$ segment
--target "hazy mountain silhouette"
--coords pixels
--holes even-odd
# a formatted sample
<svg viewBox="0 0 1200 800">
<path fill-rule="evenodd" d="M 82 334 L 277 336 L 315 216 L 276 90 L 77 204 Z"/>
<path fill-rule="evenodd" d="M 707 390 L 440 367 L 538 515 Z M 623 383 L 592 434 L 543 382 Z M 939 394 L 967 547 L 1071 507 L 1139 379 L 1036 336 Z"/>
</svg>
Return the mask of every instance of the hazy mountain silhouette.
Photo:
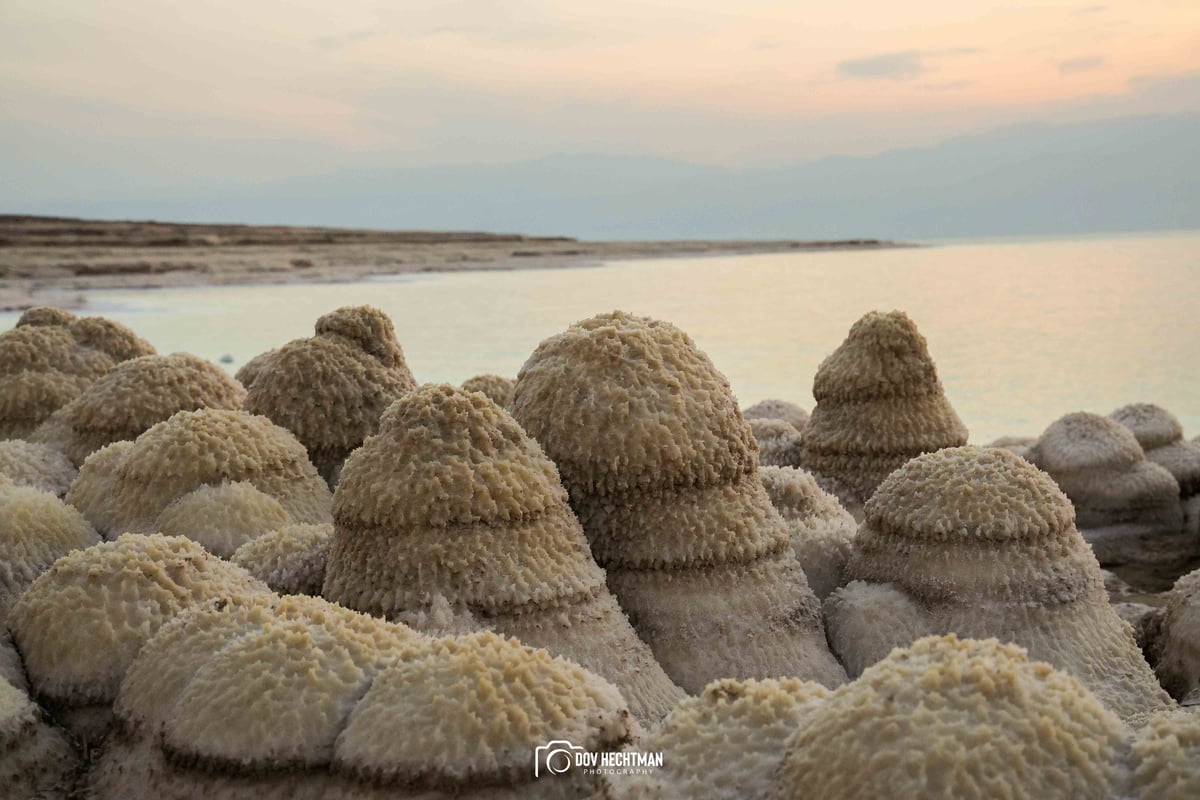
<svg viewBox="0 0 1200 800">
<path fill-rule="evenodd" d="M 1063 125 L 1027 124 L 949 140 L 931 147 L 892 151 L 870 157 L 837 157 L 785 168 L 723 169 L 655 158 L 571 155 L 500 165 L 464 165 L 346 171 L 276 181 L 227 197 L 46 204 L 14 211 L 106 217 L 425 229 L 462 229 L 569 235 L 585 238 L 822 238 L 867 236 L 909 239 L 1020 234 L 1066 234 L 1110 231 L 1200 228 L 1200 114 L 1130 118 Z"/>
</svg>

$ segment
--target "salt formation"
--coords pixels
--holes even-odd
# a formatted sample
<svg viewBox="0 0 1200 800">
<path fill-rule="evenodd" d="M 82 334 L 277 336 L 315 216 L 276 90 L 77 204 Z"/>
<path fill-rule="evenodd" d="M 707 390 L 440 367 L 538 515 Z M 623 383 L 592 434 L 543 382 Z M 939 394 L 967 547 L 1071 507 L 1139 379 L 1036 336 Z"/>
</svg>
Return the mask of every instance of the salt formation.
<svg viewBox="0 0 1200 800">
<path fill-rule="evenodd" d="M 154 526 L 161 534 L 184 536 L 197 542 L 210 552 L 223 558 L 230 558 L 238 548 L 267 532 L 288 524 L 289 516 L 278 500 L 260 491 L 249 482 L 239 481 L 203 486 L 175 500 L 160 513 Z"/>
<path fill-rule="evenodd" d="M 323 477 L 331 482 L 347 455 L 377 430 L 379 416 L 397 398 L 417 387 L 403 356 L 390 319 L 383 312 L 368 306 L 341 308 L 316 320 L 316 336 L 290 342 L 265 361 L 250 382 L 244 408 L 252 413 L 261 414 L 294 433 Z"/>
<path fill-rule="evenodd" d="M 122 532 L 153 533 L 168 523 L 176 533 L 193 536 L 192 523 L 198 539 L 222 542 L 219 549 L 230 554 L 257 530 L 260 535 L 285 522 L 318 524 L 330 522 L 331 493 L 308 459 L 305 449 L 290 433 L 264 417 L 222 408 L 179 412 L 148 430 L 131 443 L 117 443 L 94 453 L 81 467 L 80 473 L 67 496 L 106 537 Z M 229 524 L 227 530 L 205 529 L 205 514 L 217 513 L 219 502 L 240 502 L 253 507 L 233 507 L 212 518 L 212 525 Z M 271 501 L 280 505 L 287 518 L 281 518 Z"/>
<path fill-rule="evenodd" d="M 866 506 L 866 519 L 856 536 L 847 576 L 855 580 L 826 599 L 826 617 L 831 645 L 852 673 L 884 657 L 901 635 L 950 632 L 966 637 L 1000 636 L 1028 649 L 1031 656 L 1072 674 L 1125 720 L 1171 706 L 1170 700 L 1154 679 L 1127 626 L 1110 608 L 1096 558 L 1074 527 L 1072 505 L 1048 476 L 1006 450 L 965 447 L 934 452 L 914 459 L 886 478 Z"/>
<path fill-rule="evenodd" d="M 388 617 L 429 610 L 435 598 L 443 598 L 453 612 L 464 611 L 482 623 L 533 646 L 571 659 L 618 685 L 638 719 L 659 720 L 683 696 L 635 633 L 604 582 L 604 573 L 592 559 L 582 530 L 571 510 L 554 465 L 508 413 L 484 395 L 444 385 L 428 385 L 399 399 L 383 416 L 378 433 L 347 459 L 334 499 L 335 531 L 322 595 L 352 609 Z"/>
<path fill-rule="evenodd" d="M 1119 796 L 1124 777 L 1120 762 L 1129 730 L 1073 677 L 1030 659 L 1020 647 L 995 641 L 960 641 L 953 635 L 943 638 L 926 638 L 895 652 L 810 709 L 787 744 L 774 798 L 948 797 L 1070 798 Z"/>
<path fill-rule="evenodd" d="M 165 356 L 145 356 L 124 362 L 90 385 L 79 397 L 56 412 L 30 436 L 31 440 L 57 445 L 77 464 L 81 464 L 91 453 L 113 442 L 134 439 L 155 424 L 168 419 L 177 412 L 206 408 L 239 409 L 245 397 L 245 390 L 216 365 L 188 353 L 176 353 Z"/>
<path fill-rule="evenodd" d="M 486 395 L 502 408 L 508 408 L 511 404 L 515 383 L 515 379 L 493 374 L 483 374 L 471 378 L 463 382 L 462 389 L 473 392 L 480 392 Z"/>
<path fill-rule="evenodd" d="M 38 706 L 19 688 L 0 675 L 0 794 L 7 800 L 65 800 L 71 795 L 76 771 L 81 765 L 81 759 L 63 733 L 47 724 Z"/>
<path fill-rule="evenodd" d="M 1132 791 L 1127 794 L 1137 800 L 1193 800 L 1200 796 L 1200 717 L 1194 709 L 1165 712 L 1153 715 L 1147 723 L 1136 732 L 1131 744 L 1134 769 Z"/>
<path fill-rule="evenodd" d="M 812 392 L 817 402 L 804 433 L 803 467 L 813 473 L 826 489 L 834 492 L 847 507 L 868 500 L 884 478 L 907 461 L 923 453 L 966 444 L 967 431 L 948 402 L 924 338 L 904 312 L 870 312 L 853 325 L 845 341 L 818 367 Z"/>
<path fill-rule="evenodd" d="M 8 625 L 21 652 L 34 695 L 80 737 L 94 741 L 106 731 L 111 720 L 110 709 L 126 670 L 144 643 L 168 620 L 190 606 L 235 593 L 268 593 L 267 589 L 242 569 L 212 556 L 197 544 L 181 537 L 128 535 L 65 555 L 33 582 L 10 611 Z"/>
<path fill-rule="evenodd" d="M 1156 612 L 1147 625 L 1147 652 L 1161 684 L 1174 698 L 1188 705 L 1200 705 L 1200 569 L 1181 577 L 1167 594 L 1167 603 Z"/>
<path fill-rule="evenodd" d="M 519 372 L 512 414 L 556 463 L 597 561 L 607 570 L 607 584 L 670 677 L 693 694 L 715 679 L 796 676 L 836 686 L 845 674 L 827 649 L 817 602 L 792 551 L 788 530 L 759 481 L 756 446 L 725 379 L 685 333 L 667 323 L 616 312 L 588 319 L 541 343 Z"/>
<path fill-rule="evenodd" d="M 844 574 L 857 528 L 854 518 L 833 497 L 822 490 L 811 475 L 794 467 L 760 467 L 759 474 L 772 503 L 784 519 L 788 529 L 793 549 L 815 595 L 821 600 L 846 582 Z"/>
<path fill-rule="evenodd" d="M 1036 437 L 1020 437 L 1009 436 L 1002 437 L 987 445 L 989 447 L 1003 449 L 1007 450 L 1022 458 L 1027 458 L 1029 454 L 1030 450 L 1037 441 Z"/>
<path fill-rule="evenodd" d="M 1164 468 L 1172 474 L 1179 486 L 1184 528 L 1192 537 L 1200 535 L 1200 443 L 1185 441 L 1181 424 L 1173 414 L 1156 405 L 1140 403 L 1125 406 L 1112 413 L 1109 417 L 1130 429 L 1143 449 L 1146 459 Z"/>
<path fill-rule="evenodd" d="M 248 389 L 278 351 L 277 349 L 271 349 L 260 354 L 252 358 L 236 371 L 234 378 L 244 387 Z"/>
<path fill-rule="evenodd" d="M 1132 432 L 1114 420 L 1091 413 L 1077 412 L 1060 418 L 1046 429 L 1027 455 L 1030 461 L 1050 475 L 1074 505 L 1077 523 L 1102 565 L 1186 557 L 1196 552 L 1196 536 L 1184 535 L 1178 483 L 1166 469 L 1145 459 L 1142 449 Z"/>
<path fill-rule="evenodd" d="M 802 436 L 798 430 L 782 419 L 749 419 L 748 423 L 759 450 L 759 460 L 761 465 L 786 467 L 799 465 L 802 457 Z"/>
<path fill-rule="evenodd" d="M 663 766 L 639 775 L 609 777 L 604 796 L 616 800 L 639 800 L 643 798 L 675 798 L 691 800 L 764 800 L 772 796 L 776 773 L 786 751 L 786 742 L 814 708 L 829 700 L 830 690 L 814 682 L 788 678 L 739 681 L 728 679 L 712 682 L 701 695 L 684 700 L 657 726 L 641 738 L 636 749 L 644 753 L 663 753 Z"/>
<path fill-rule="evenodd" d="M 314 525 L 291 524 L 263 534 L 241 545 L 232 556 L 231 560 L 265 583 L 273 590 L 281 594 L 320 595 L 323 586 L 333 534 L 332 524 Z"/>
<path fill-rule="evenodd" d="M 435 640 L 314 598 L 288 597 L 266 603 L 238 600 L 182 616 L 152 638 L 130 669 L 115 709 L 120 725 L 92 773 L 89 789 L 96 800 L 225 798 L 229 800 L 331 800 L 454 797 L 505 800 L 583 797 L 595 779 L 574 768 L 566 775 L 534 776 L 534 749 L 561 739 L 591 751 L 615 750 L 637 733 L 617 689 L 577 665 L 489 633 Z"/>
<path fill-rule="evenodd" d="M 52 448 L 18 439 L 0 441 L 0 474 L 16 484 L 27 486 L 62 497 L 77 474 L 76 468 L 66 456 Z"/>
<path fill-rule="evenodd" d="M 94 529 L 76 510 L 49 493 L 30 487 L 18 486 L 0 477 L 0 628 L 8 615 L 12 606 L 33 581 L 60 557 L 75 549 L 88 547 L 100 541 Z"/>
<path fill-rule="evenodd" d="M 803 431 L 809 422 L 810 416 L 804 409 L 794 403 L 777 399 L 766 399 L 747 408 L 743 411 L 743 417 L 747 420 L 782 420 L 798 431 Z"/>
<path fill-rule="evenodd" d="M 154 349 L 123 326 L 111 321 L 95 317 L 79 318 L 56 309 L 37 308 L 27 311 L 12 330 L 0 334 L 0 439 L 24 438 L 56 410 L 78 396 L 85 388 L 120 362 L 135 357 L 154 353 Z"/>
</svg>

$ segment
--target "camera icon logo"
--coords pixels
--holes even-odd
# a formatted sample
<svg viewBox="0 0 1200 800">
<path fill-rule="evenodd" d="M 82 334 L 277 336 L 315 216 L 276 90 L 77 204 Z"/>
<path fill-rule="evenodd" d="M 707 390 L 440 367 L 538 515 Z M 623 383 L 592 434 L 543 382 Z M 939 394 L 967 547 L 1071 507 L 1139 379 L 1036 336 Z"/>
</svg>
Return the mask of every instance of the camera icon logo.
<svg viewBox="0 0 1200 800">
<path fill-rule="evenodd" d="M 553 775 L 563 774 L 568 771 L 576 762 L 575 754 L 586 752 L 584 747 L 577 746 L 566 740 L 555 740 L 535 748 L 535 777 L 540 777 L 541 770 Z"/>
</svg>

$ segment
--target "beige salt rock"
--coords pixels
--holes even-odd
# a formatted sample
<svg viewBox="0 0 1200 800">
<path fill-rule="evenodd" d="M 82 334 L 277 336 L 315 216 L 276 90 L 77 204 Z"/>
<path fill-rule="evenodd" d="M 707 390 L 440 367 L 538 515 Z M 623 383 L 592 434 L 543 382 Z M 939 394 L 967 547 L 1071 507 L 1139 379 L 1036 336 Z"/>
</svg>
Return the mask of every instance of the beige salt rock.
<svg viewBox="0 0 1200 800">
<path fill-rule="evenodd" d="M 795 466 L 799 464 L 802 456 L 802 437 L 799 431 L 789 423 L 781 419 L 749 419 L 748 423 L 759 449 L 759 463 L 763 466 Z"/>
<path fill-rule="evenodd" d="M 95 530 L 79 512 L 51 494 L 31 487 L 19 486 L 6 480 L 0 483 L 0 625 L 6 619 L 13 605 L 29 586 L 59 558 L 74 550 L 88 547 L 101 541 Z"/>
<path fill-rule="evenodd" d="M 479 623 L 573 660 L 614 682 L 626 696 L 636 718 L 657 721 L 683 696 L 636 634 L 604 583 L 604 572 L 595 564 L 553 464 L 508 413 L 485 395 L 443 385 L 428 385 L 399 399 L 384 415 L 378 432 L 346 461 L 335 496 L 335 529 L 322 595 L 350 608 L 391 618 L 427 612 L 435 598 L 442 597 L 456 616 L 464 611 Z"/>
<path fill-rule="evenodd" d="M 216 365 L 186 352 L 165 356 L 145 356 L 125 361 L 94 382 L 69 404 L 58 411 L 31 435 L 31 440 L 60 446 L 75 464 L 80 464 L 93 452 L 116 441 L 133 440 L 156 423 L 167 420 L 178 411 L 212 408 L 239 409 L 245 397 L 245 389 Z"/>
<path fill-rule="evenodd" d="M 758 419 L 767 420 L 776 419 L 785 421 L 798 431 L 803 431 L 809 422 L 810 417 L 809 413 L 799 406 L 791 402 L 777 399 L 766 399 L 743 410 L 743 416 L 748 421 Z"/>
<path fill-rule="evenodd" d="M 967 431 L 949 403 L 923 336 L 904 312 L 869 312 L 853 325 L 844 343 L 820 364 L 812 391 L 817 402 L 804 435 L 803 467 L 821 479 L 826 475 L 844 487 L 849 496 L 838 495 L 844 506 L 866 501 L 891 472 L 920 454 L 967 444 Z"/>
<path fill-rule="evenodd" d="M 25 693 L 0 676 L 0 792 L 6 800 L 65 800 L 72 795 L 77 771 L 81 766 L 81 758 L 63 732 L 47 724 L 40 710 Z"/>
<path fill-rule="evenodd" d="M 1197 537 L 1184 533 L 1178 483 L 1167 470 L 1146 460 L 1140 445 L 1131 431 L 1114 420 L 1091 413 L 1079 412 L 1064 416 L 1049 426 L 1029 452 L 1028 459 L 1050 475 L 1074 505 L 1077 523 L 1086 540 L 1091 544 L 1101 565 L 1183 559 L 1198 552 Z"/>
<path fill-rule="evenodd" d="M 198 542 L 210 552 L 223 558 L 230 558 L 239 547 L 270 531 L 288 524 L 289 516 L 278 500 L 260 491 L 247 481 L 204 485 L 172 502 L 160 513 L 154 526 L 159 532 L 169 536 L 184 536 Z"/>
<path fill-rule="evenodd" d="M 823 599 L 846 582 L 845 566 L 852 550 L 857 524 L 854 519 L 838 502 L 834 496 L 823 491 L 812 476 L 801 470 L 790 467 L 760 466 L 759 475 L 773 504 L 786 522 L 795 555 L 805 572 L 809 584 L 818 599 Z"/>
<path fill-rule="evenodd" d="M 556 463 L 597 561 L 607 571 L 607 584 L 670 677 L 688 692 L 697 692 L 714 679 L 794 676 L 836 686 L 845 675 L 827 649 L 816 599 L 793 552 L 786 525 L 772 505 L 758 476 L 757 448 L 726 380 L 686 334 L 668 323 L 616 312 L 587 319 L 542 342 L 519 372 L 512 413 Z"/>
<path fill-rule="evenodd" d="M 1139 403 L 1125 406 L 1113 412 L 1109 417 L 1130 429 L 1143 449 L 1147 460 L 1162 467 L 1172 474 L 1179 486 L 1179 494 L 1185 533 L 1200 538 L 1200 443 L 1184 440 L 1182 426 L 1177 418 L 1167 410 L 1153 404 Z"/>
<path fill-rule="evenodd" d="M 1096 557 L 1074 528 L 1072 505 L 1047 475 L 1005 450 L 967 447 L 937 451 L 914 459 L 886 479 L 866 506 L 866 519 L 856 537 L 847 573 L 856 581 L 830 595 L 825 607 L 832 647 L 849 669 L 878 661 L 897 643 L 896 617 L 913 616 L 909 626 L 932 633 L 953 632 L 966 637 L 1000 636 L 1029 650 L 1030 655 L 1072 675 L 1127 721 L 1171 706 L 1170 700 L 1155 681 L 1129 629 L 1110 607 Z M 874 609 L 890 594 L 903 599 L 890 614 L 875 615 Z M 874 600 L 863 599 L 866 592 L 880 592 L 885 587 Z"/>
<path fill-rule="evenodd" d="M 10 479 L 16 484 L 26 486 L 61 497 L 65 494 L 77 473 L 76 468 L 66 456 L 52 448 L 18 439 L 0 441 L 0 474 Z"/>
<path fill-rule="evenodd" d="M 260 535 L 241 545 L 234 553 L 231 560 L 281 594 L 319 595 L 323 586 L 333 534 L 332 524 L 313 525 L 289 524 Z"/>
<path fill-rule="evenodd" d="M 180 537 L 129 535 L 65 555 L 33 582 L 10 611 L 8 623 L 21 654 L 35 696 L 77 735 L 92 742 L 104 735 L 111 721 L 111 706 L 126 671 L 140 649 L 161 625 L 183 610 L 216 597 L 242 593 L 268 593 L 268 589 L 243 570 L 208 553 L 199 544 Z"/>
<path fill-rule="evenodd" d="M 241 411 L 210 408 L 180 412 L 148 429 L 130 445 L 113 446 L 99 451 L 86 461 L 67 498 L 80 500 L 82 510 L 92 521 L 107 537 L 121 532 L 156 533 L 160 517 L 171 504 L 207 486 L 197 499 L 197 505 L 212 493 L 249 494 L 248 490 L 220 486 L 245 483 L 278 502 L 286 514 L 288 522 L 311 524 L 330 523 L 331 492 L 308 460 L 306 451 L 289 432 L 264 418 Z M 260 520 L 275 519 L 279 516 L 260 509 L 249 516 Z"/>
<path fill-rule="evenodd" d="M 1183 701 L 1191 695 L 1200 693 L 1200 570 L 1196 570 L 1178 579 L 1175 585 L 1166 595 L 1167 601 L 1149 625 L 1147 651 L 1160 683 L 1176 700 Z"/>
<path fill-rule="evenodd" d="M 460 388 L 472 392 L 478 391 L 486 395 L 501 408 L 508 408 L 511 404 L 515 383 L 514 379 L 494 374 L 481 374 L 473 377 L 463 382 Z"/>
<path fill-rule="evenodd" d="M 1132 742 L 1132 758 L 1134 769 L 1131 797 L 1141 800 L 1190 800 L 1200 795 L 1200 715 L 1193 710 L 1177 710 L 1153 715 L 1148 722 L 1135 733 Z"/>
<path fill-rule="evenodd" d="M 392 322 L 384 313 L 369 306 L 341 308 L 317 320 L 315 337 L 289 342 L 264 361 L 250 383 L 244 407 L 247 411 L 264 415 L 296 435 L 323 477 L 329 482 L 348 454 L 376 431 L 380 415 L 395 399 L 417 387 L 396 340 Z"/>
</svg>

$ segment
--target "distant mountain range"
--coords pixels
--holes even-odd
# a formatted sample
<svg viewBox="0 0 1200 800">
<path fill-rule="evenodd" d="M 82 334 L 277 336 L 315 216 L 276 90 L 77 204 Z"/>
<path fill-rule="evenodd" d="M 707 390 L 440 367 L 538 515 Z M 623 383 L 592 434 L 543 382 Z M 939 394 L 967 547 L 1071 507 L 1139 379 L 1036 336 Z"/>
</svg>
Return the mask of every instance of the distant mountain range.
<svg viewBox="0 0 1200 800">
<path fill-rule="evenodd" d="M 1062 125 L 1027 124 L 949 140 L 931 147 L 892 151 L 869 157 L 835 157 L 785 168 L 718 168 L 654 158 L 575 155 L 549 157 L 521 163 L 343 171 L 267 183 L 229 196 L 50 203 L 4 211 L 105 217 L 437 230 L 487 230 L 598 239 L 833 238 L 868 237 L 911 239 L 1200 228 L 1200 115 L 1138 117 Z"/>
</svg>

